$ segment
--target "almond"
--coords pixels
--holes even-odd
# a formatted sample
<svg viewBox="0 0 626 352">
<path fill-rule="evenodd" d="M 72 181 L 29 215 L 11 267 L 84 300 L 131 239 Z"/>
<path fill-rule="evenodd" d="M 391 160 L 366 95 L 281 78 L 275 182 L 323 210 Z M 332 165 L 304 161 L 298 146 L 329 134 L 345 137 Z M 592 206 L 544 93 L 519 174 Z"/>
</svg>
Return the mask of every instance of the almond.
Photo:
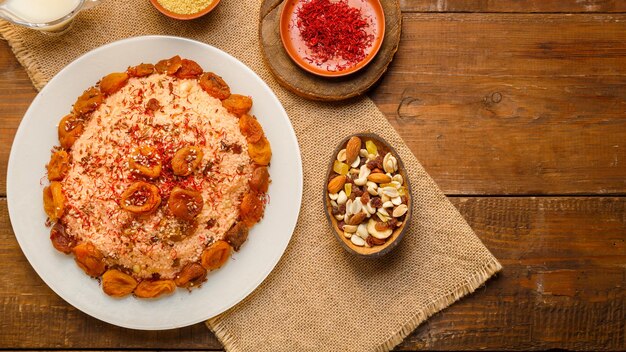
<svg viewBox="0 0 626 352">
<path fill-rule="evenodd" d="M 346 177 L 342 175 L 341 175 L 334 177 L 329 183 L 327 188 L 329 193 L 333 194 L 338 192 L 343 189 L 344 186 L 346 181 Z"/>
<path fill-rule="evenodd" d="M 388 176 L 388 175 L 381 173 L 372 173 L 368 176 L 368 180 L 379 184 L 385 183 L 389 183 L 391 181 L 391 177 Z"/>
<path fill-rule="evenodd" d="M 351 225 L 358 225 L 362 223 L 365 219 L 367 215 L 363 212 L 358 212 L 360 213 L 355 214 L 348 218 L 348 219 L 346 222 L 346 224 Z"/>
<path fill-rule="evenodd" d="M 355 136 L 353 136 L 348 142 L 346 146 L 346 163 L 350 165 L 354 162 L 359 154 L 361 147 L 361 141 L 359 137 Z"/>
</svg>

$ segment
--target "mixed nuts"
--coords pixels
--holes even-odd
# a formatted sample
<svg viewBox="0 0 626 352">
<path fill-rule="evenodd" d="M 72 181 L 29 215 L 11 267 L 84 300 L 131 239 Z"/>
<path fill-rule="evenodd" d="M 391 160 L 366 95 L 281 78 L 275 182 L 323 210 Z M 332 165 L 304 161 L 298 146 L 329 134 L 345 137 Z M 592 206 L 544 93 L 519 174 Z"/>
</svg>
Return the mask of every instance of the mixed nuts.
<svg viewBox="0 0 626 352">
<path fill-rule="evenodd" d="M 409 208 L 409 197 L 407 185 L 400 171 L 397 158 L 390 152 L 378 147 L 374 141 L 365 137 L 363 141 L 359 136 L 354 136 L 347 141 L 346 147 L 337 153 L 327 187 L 327 194 L 331 209 L 332 216 L 337 220 L 337 227 L 352 244 L 359 247 L 371 247 L 385 245 L 396 229 L 403 225 Z"/>
</svg>

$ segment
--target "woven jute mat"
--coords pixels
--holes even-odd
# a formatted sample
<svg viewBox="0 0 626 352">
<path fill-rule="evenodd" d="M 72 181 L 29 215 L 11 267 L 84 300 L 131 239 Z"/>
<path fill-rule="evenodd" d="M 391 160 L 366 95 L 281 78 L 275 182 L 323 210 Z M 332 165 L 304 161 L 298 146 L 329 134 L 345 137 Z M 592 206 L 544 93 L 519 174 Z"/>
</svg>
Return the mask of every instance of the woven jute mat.
<svg viewBox="0 0 626 352">
<path fill-rule="evenodd" d="M 426 319 L 477 288 L 502 267 L 483 245 L 462 217 L 441 192 L 396 132 L 369 98 L 362 98 L 339 104 L 318 103 L 305 100 L 280 87 L 264 65 L 260 52 L 258 34 L 259 1 L 241 1 L 223 0 L 213 12 L 198 20 L 184 22 L 166 18 L 156 11 L 147 0 L 108 0 L 97 7 L 79 14 L 71 31 L 55 38 L 0 21 L 0 32 L 10 45 L 37 88 L 43 87 L 58 71 L 85 52 L 110 42 L 129 37 L 152 34 L 164 34 L 196 39 L 224 50 L 249 66 L 267 82 L 277 95 L 288 113 L 297 135 L 302 153 L 304 179 L 303 202 L 297 226 L 286 252 L 274 270 L 261 286 L 238 305 L 206 323 L 229 351 L 351 351 L 390 350 Z M 364 130 L 375 132 L 389 141 L 404 160 L 413 188 L 414 205 L 412 222 L 402 244 L 386 257 L 376 260 L 361 259 L 346 253 L 336 241 L 326 221 L 321 197 L 327 163 L 337 142 L 348 134 Z"/>
</svg>

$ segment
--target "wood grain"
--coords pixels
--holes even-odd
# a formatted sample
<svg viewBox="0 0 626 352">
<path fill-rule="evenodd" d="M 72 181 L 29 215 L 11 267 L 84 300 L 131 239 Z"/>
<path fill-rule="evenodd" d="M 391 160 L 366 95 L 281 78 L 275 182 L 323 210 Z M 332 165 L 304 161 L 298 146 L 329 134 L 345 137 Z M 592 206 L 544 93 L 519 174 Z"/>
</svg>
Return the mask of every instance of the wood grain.
<svg viewBox="0 0 626 352">
<path fill-rule="evenodd" d="M 626 199 L 622 198 L 455 198 L 451 199 L 484 243 L 500 261 L 505 269 L 481 289 L 430 319 L 405 340 L 399 349 L 470 350 L 532 350 L 558 348 L 577 350 L 624 350 L 626 346 L 626 239 Z"/>
<path fill-rule="evenodd" d="M 401 0 L 401 9 L 405 12 L 485 12 L 510 13 L 514 12 L 523 13 L 576 13 L 583 12 L 587 13 L 606 12 L 626 12 L 626 2 L 619 0 L 494 0 L 423 0 L 418 1 L 414 0 Z"/>
<path fill-rule="evenodd" d="M 25 71 L 16 60 L 9 47 L 5 41 L 0 41 L 0 196 L 6 196 L 6 182 L 7 166 L 10 149 L 17 127 L 28 107 L 35 96 L 36 92 Z"/>
<path fill-rule="evenodd" d="M 626 15 L 570 15 L 450 14 L 407 14 L 404 18 L 402 43 L 390 70 L 371 96 L 440 187 L 448 194 L 626 194 L 626 165 L 623 161 L 626 156 L 626 121 L 623 116 L 626 105 Z"/>
<path fill-rule="evenodd" d="M 371 88 L 379 79 L 387 69 L 397 50 L 400 39 L 401 15 L 398 0 L 390 0 L 382 2 L 382 6 L 385 13 L 385 31 L 384 40 L 378 53 L 371 62 L 357 73 L 341 77 L 327 78 L 308 73 L 295 64 L 284 48 L 281 40 L 279 26 L 281 14 L 286 2 L 282 0 L 264 0 L 261 6 L 259 33 L 264 61 L 276 79 L 282 86 L 296 94 L 308 99 L 324 101 L 338 101 L 361 95 Z"/>
<path fill-rule="evenodd" d="M 482 240 L 504 266 L 502 273 L 478 291 L 430 319 L 406 339 L 398 350 L 425 349 L 511 349 L 515 350 L 557 348 L 601 350 L 622 350 L 626 348 L 626 237 L 626 199 L 595 197 L 580 198 L 522 197 L 479 198 L 452 198 L 453 202 Z M 0 202 L 0 260 L 4 265 L 4 278 L 0 282 L 2 327 L 0 331 L 0 348 L 84 348 L 107 349 L 133 348 L 164 349 L 220 349 L 219 343 L 204 325 L 198 324 L 188 328 L 159 332 L 144 332 L 119 328 L 98 321 L 74 309 L 55 295 L 36 275 L 21 252 L 9 225 L 6 202 L 3 198 Z M 32 331 L 47 331 L 44 335 Z"/>
</svg>

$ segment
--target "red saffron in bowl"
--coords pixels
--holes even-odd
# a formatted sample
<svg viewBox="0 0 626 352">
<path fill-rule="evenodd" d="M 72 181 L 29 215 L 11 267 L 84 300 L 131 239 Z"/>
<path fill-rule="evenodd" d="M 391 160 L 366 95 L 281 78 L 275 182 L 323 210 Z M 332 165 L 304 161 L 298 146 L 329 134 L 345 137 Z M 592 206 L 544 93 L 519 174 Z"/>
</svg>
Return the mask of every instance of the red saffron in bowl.
<svg viewBox="0 0 626 352">
<path fill-rule="evenodd" d="M 373 43 L 374 35 L 368 32 L 370 25 L 370 19 L 364 17 L 360 9 L 349 6 L 346 0 L 308 0 L 297 11 L 297 19 L 296 23 L 303 41 L 311 51 L 312 55 L 307 59 L 318 65 L 333 59 L 345 60 L 345 65 L 336 66 L 339 71 L 355 65 L 366 57 L 366 51 Z"/>
</svg>

